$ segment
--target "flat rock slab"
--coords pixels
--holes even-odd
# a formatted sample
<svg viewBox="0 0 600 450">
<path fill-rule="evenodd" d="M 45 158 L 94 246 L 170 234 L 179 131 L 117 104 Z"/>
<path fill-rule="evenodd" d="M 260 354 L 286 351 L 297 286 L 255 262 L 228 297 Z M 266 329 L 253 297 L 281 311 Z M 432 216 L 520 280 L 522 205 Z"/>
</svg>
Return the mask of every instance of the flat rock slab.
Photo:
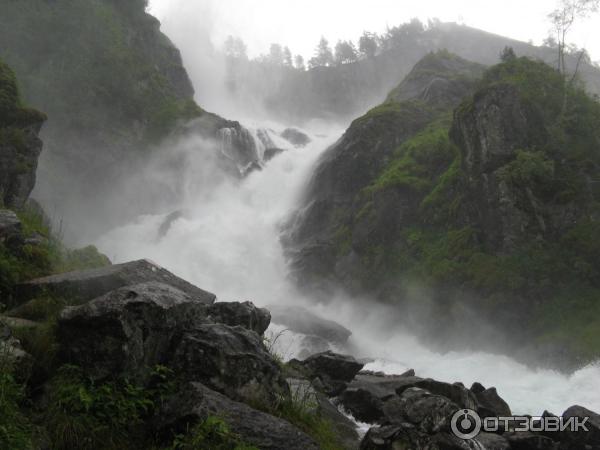
<svg viewBox="0 0 600 450">
<path fill-rule="evenodd" d="M 158 424 L 158 428 L 166 429 L 170 428 L 183 429 L 187 428 L 185 422 L 193 424 L 204 421 L 210 416 L 221 417 L 228 425 L 231 431 L 240 436 L 245 443 L 255 446 L 263 450 L 318 450 L 319 446 L 313 439 L 297 428 L 284 420 L 254 409 L 243 403 L 234 401 L 214 391 L 199 383 L 190 383 L 182 387 L 180 394 L 173 397 L 165 404 L 161 415 L 164 419 Z"/>
<path fill-rule="evenodd" d="M 199 288 L 146 259 L 135 261 L 87 270 L 70 272 L 36 279 L 17 285 L 17 303 L 21 304 L 39 295 L 48 295 L 64 297 L 68 297 L 70 304 L 83 303 L 122 287 L 148 282 L 159 282 L 173 287 L 183 292 L 195 300 L 205 304 L 213 304 L 217 296 Z"/>
</svg>

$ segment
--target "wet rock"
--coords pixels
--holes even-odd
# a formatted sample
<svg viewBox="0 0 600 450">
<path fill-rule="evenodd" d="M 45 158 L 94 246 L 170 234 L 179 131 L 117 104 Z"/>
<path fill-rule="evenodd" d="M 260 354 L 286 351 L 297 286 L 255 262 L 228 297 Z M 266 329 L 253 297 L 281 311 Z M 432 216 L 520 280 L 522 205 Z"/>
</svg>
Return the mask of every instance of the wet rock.
<svg viewBox="0 0 600 450">
<path fill-rule="evenodd" d="M 438 381 L 431 379 L 422 379 L 420 380 L 415 380 L 414 383 L 404 385 L 396 389 L 396 394 L 401 395 L 406 388 L 413 387 L 424 389 L 433 394 L 444 396 L 462 408 L 477 409 L 477 399 L 473 393 L 468 390 L 460 383 L 456 383 L 452 384 Z"/>
<path fill-rule="evenodd" d="M 298 368 L 305 373 L 310 379 L 319 378 L 323 385 L 327 394 L 333 396 L 337 395 L 343 391 L 348 384 L 365 365 L 357 361 L 354 357 L 347 355 L 341 355 L 328 351 L 311 356 L 303 361 L 293 360 L 289 362 L 290 365 Z"/>
<path fill-rule="evenodd" d="M 550 438 L 536 433 L 526 432 L 508 432 L 503 434 L 503 437 L 506 438 L 512 450 L 557 450 L 559 445 Z"/>
<path fill-rule="evenodd" d="M 269 311 L 264 308 L 258 308 L 250 302 L 218 302 L 211 305 L 207 310 L 208 317 L 211 321 L 221 323 L 232 326 L 241 326 L 253 331 L 262 336 L 270 324 L 271 316 Z"/>
<path fill-rule="evenodd" d="M 173 223 L 179 219 L 184 216 L 184 212 L 181 210 L 177 210 L 167 215 L 159 227 L 158 232 L 158 239 L 163 238 L 167 234 Z"/>
<path fill-rule="evenodd" d="M 281 134 L 282 137 L 287 140 L 291 143 L 296 147 L 303 147 L 310 143 L 310 138 L 304 133 L 297 129 L 293 128 L 286 128 Z"/>
<path fill-rule="evenodd" d="M 486 450 L 509 450 L 512 448 L 510 444 L 505 437 L 497 434 L 489 433 L 482 432 L 471 441 L 479 443 L 479 448 L 482 448 Z"/>
<path fill-rule="evenodd" d="M 286 421 L 260 411 L 254 410 L 245 404 L 234 401 L 198 383 L 190 383 L 182 388 L 179 394 L 169 399 L 162 409 L 161 414 L 161 419 L 157 425 L 165 435 L 167 430 L 171 433 L 184 432 L 193 424 L 201 422 L 210 416 L 223 417 L 232 432 L 240 436 L 244 442 L 264 450 L 315 450 L 319 448 L 315 441 L 304 433 Z"/>
<path fill-rule="evenodd" d="M 407 421 L 417 426 L 419 430 L 427 433 L 432 434 L 448 429 L 450 425 L 450 420 L 459 407 L 447 398 L 439 395 L 435 395 L 422 389 L 416 388 L 408 388 L 399 399 L 392 399 L 396 406 L 392 415 L 388 409 L 385 410 L 387 419 L 399 423 Z"/>
<path fill-rule="evenodd" d="M 397 398 L 396 390 L 406 390 L 422 379 L 417 377 L 390 375 L 381 376 L 360 373 L 355 378 L 340 395 L 339 399 L 341 404 L 357 419 L 364 422 L 373 423 L 380 423 L 384 421 L 386 415 L 383 409 L 384 403 L 393 398 Z"/>
<path fill-rule="evenodd" d="M 481 417 L 504 417 L 512 415 L 510 407 L 498 394 L 495 387 L 485 389 L 480 383 L 474 383 L 471 389 L 475 396 L 478 404 L 477 411 Z"/>
<path fill-rule="evenodd" d="M 600 415 L 588 409 L 578 405 L 575 405 L 568 408 L 562 415 L 564 421 L 571 419 L 577 420 L 581 424 L 585 421 L 585 426 L 589 430 L 586 431 L 581 428 L 577 431 L 566 430 L 560 433 L 559 438 L 561 442 L 561 450 L 566 449 L 571 450 L 588 448 L 589 445 L 592 449 L 600 448 Z"/>
<path fill-rule="evenodd" d="M 271 313 L 273 323 L 281 325 L 294 332 L 309 335 L 317 336 L 331 343 L 341 345 L 345 344 L 352 333 L 348 329 L 333 321 L 322 318 L 302 307 L 282 305 L 272 305 L 267 307 Z"/>
<path fill-rule="evenodd" d="M 171 355 L 173 342 L 182 331 L 206 320 L 205 315 L 206 306 L 203 302 L 172 286 L 155 282 L 149 282 L 117 289 L 82 305 L 65 308 L 59 317 L 57 332 L 63 360 L 84 367 L 91 376 L 98 378 L 119 374 L 135 377 L 143 376 L 147 369 L 166 362 Z"/>
<path fill-rule="evenodd" d="M 119 288 L 147 282 L 158 282 L 172 286 L 182 292 L 201 303 L 210 304 L 215 301 L 215 295 L 205 291 L 180 278 L 163 268 L 145 259 L 94 269 L 70 272 L 36 279 L 17 285 L 17 296 L 18 303 L 23 303 L 41 294 L 54 295 L 69 298 L 71 303 L 82 303 L 105 294 Z"/>
<path fill-rule="evenodd" d="M 184 332 L 179 341 L 172 346 L 173 350 L 172 355 L 169 359 L 169 365 L 188 380 L 200 382 L 236 400 L 273 406 L 278 399 L 289 395 L 289 388 L 277 363 L 265 348 L 259 334 L 239 326 L 233 327 L 222 324 L 204 323 Z"/>
<path fill-rule="evenodd" d="M 263 160 L 266 162 L 270 160 L 279 154 L 284 152 L 286 150 L 279 148 L 267 148 L 264 153 L 263 156 Z"/>
</svg>

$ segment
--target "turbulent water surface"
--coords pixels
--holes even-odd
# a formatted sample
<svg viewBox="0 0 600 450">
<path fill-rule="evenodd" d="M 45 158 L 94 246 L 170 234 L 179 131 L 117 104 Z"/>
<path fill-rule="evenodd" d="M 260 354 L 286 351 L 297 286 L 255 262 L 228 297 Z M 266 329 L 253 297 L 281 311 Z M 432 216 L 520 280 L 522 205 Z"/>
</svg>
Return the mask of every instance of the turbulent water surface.
<svg viewBox="0 0 600 450">
<path fill-rule="evenodd" d="M 222 179 L 208 184 L 197 181 L 210 170 L 211 159 L 207 155 L 216 148 L 200 140 L 180 144 L 190 156 L 185 172 L 180 175 L 186 187 L 180 203 L 164 214 L 141 216 L 135 222 L 111 231 L 97 240 L 97 244 L 115 263 L 140 258 L 148 258 L 205 289 L 214 292 L 221 301 L 250 300 L 259 305 L 279 303 L 310 304 L 287 280 L 287 272 L 279 237 L 280 224 L 294 208 L 318 157 L 342 132 L 334 127 L 315 127 L 310 133 L 313 140 L 306 148 L 294 148 L 276 137 L 284 127 L 269 123 L 271 137 L 280 145 L 289 148 L 265 164 L 263 170 L 253 172 L 241 181 Z M 353 331 L 349 350 L 357 356 L 373 358 L 367 369 L 398 373 L 413 367 L 419 376 L 453 382 L 460 381 L 468 386 L 476 380 L 487 386 L 495 386 L 516 413 L 541 414 L 544 409 L 559 414 L 571 405 L 576 404 L 600 411 L 600 390 L 596 388 L 600 375 L 600 365 L 591 365 L 581 369 L 569 376 L 549 370 L 533 370 L 504 356 L 468 352 L 434 353 L 385 319 L 385 310 L 340 298 L 325 306 L 312 306 L 318 313 L 341 323 Z M 300 336 L 285 331 L 276 344 L 277 350 L 287 358 L 297 354 Z M 168 214 L 173 211 L 182 212 L 169 225 L 161 228 Z M 276 332 L 280 329 L 273 324 L 272 331 Z"/>
</svg>

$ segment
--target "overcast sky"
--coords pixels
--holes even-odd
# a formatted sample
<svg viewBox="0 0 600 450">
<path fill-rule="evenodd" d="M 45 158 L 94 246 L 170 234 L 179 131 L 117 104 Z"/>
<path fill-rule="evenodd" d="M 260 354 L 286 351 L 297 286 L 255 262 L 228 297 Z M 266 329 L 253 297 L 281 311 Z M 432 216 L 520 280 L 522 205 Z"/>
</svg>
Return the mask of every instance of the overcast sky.
<svg viewBox="0 0 600 450">
<path fill-rule="evenodd" d="M 339 39 L 357 39 L 364 30 L 382 32 L 388 26 L 397 25 L 415 16 L 426 22 L 428 18 L 436 17 L 444 21 L 457 22 L 524 41 L 531 40 L 538 45 L 547 36 L 550 28 L 547 15 L 557 4 L 552 0 L 501 0 L 495 1 L 469 0 L 442 1 L 438 0 L 218 0 L 150 0 L 150 12 L 162 20 L 166 34 L 183 33 L 190 30 L 206 33 L 215 46 L 220 46 L 228 35 L 240 36 L 247 44 L 250 56 L 268 52 L 270 43 L 277 42 L 289 46 L 294 54 L 299 53 L 308 58 L 322 34 L 333 44 Z M 587 47 L 594 61 L 600 60 L 600 13 L 579 23 L 572 33 L 570 40 L 580 46 Z"/>
</svg>

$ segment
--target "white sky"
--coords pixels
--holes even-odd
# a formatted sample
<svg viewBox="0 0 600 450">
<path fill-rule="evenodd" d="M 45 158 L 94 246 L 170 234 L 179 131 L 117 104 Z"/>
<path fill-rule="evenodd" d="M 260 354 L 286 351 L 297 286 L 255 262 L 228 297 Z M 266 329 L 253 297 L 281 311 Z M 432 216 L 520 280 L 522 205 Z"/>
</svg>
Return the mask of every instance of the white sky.
<svg viewBox="0 0 600 450">
<path fill-rule="evenodd" d="M 294 54 L 299 53 L 306 57 L 311 56 L 318 40 L 322 34 L 333 44 L 339 39 L 357 40 L 363 30 L 383 32 L 387 25 L 395 26 L 416 16 L 425 22 L 429 18 L 436 17 L 443 21 L 453 21 L 517 39 L 538 44 L 547 36 L 550 28 L 547 15 L 555 6 L 555 0 L 456 0 L 452 1 L 430 0 L 190 0 L 150 0 L 150 12 L 164 22 L 168 35 L 179 23 L 188 30 L 191 23 L 197 22 L 197 27 L 208 33 L 213 44 L 219 47 L 228 35 L 239 36 L 247 43 L 250 57 L 267 52 L 271 42 L 276 42 L 289 46 Z M 571 34 L 570 41 L 587 48 L 593 60 L 600 61 L 600 12 L 592 17 L 579 23 Z"/>
</svg>

